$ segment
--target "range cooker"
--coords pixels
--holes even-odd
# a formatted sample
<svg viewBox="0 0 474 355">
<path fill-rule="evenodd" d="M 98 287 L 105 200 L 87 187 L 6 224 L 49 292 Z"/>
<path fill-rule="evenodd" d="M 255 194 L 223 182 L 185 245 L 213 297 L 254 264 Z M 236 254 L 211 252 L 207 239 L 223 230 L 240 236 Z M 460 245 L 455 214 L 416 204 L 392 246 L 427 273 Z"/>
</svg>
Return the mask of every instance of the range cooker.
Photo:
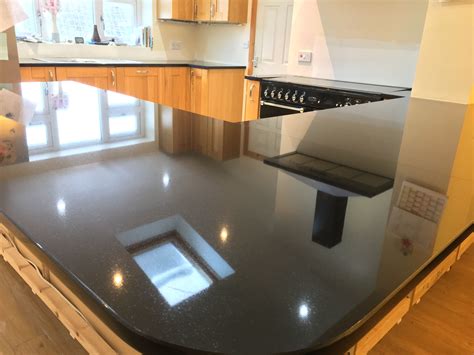
<svg viewBox="0 0 474 355">
<path fill-rule="evenodd" d="M 265 118 L 290 114 L 348 106 L 356 105 L 379 101 L 401 97 L 396 95 L 379 92 L 340 89 L 332 87 L 316 86 L 304 85 L 299 83 L 283 82 L 270 79 L 265 79 L 261 81 L 260 106 L 260 118 Z M 395 92 L 405 90 L 404 88 L 393 88 Z M 362 83 L 360 86 L 365 87 Z M 372 86 L 371 89 L 376 88 Z"/>
</svg>

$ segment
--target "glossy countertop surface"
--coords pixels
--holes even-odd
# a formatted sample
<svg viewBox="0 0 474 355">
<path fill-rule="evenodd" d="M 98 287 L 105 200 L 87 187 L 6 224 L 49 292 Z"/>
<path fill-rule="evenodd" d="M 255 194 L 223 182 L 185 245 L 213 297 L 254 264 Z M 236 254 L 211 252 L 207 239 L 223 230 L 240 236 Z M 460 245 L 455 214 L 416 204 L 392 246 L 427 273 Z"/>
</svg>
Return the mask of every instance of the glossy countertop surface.
<svg viewBox="0 0 474 355">
<path fill-rule="evenodd" d="M 133 67 L 137 66 L 160 67 L 188 67 L 210 69 L 246 69 L 245 65 L 222 63 L 203 61 L 188 61 L 166 60 L 132 60 L 108 58 L 101 59 L 93 58 L 24 58 L 20 60 L 20 66 L 56 66 L 60 67 L 69 66 L 116 66 Z"/>
<path fill-rule="evenodd" d="M 132 123 L 133 119 L 114 121 L 114 117 L 152 117 L 157 107 L 120 95 L 116 96 L 76 83 L 45 83 L 36 88 L 23 83 L 23 96 L 36 104 L 34 118 L 27 120 L 24 112 L 13 116 L 28 125 L 43 125 L 55 134 L 42 140 L 40 131 L 28 128 L 26 141 L 24 125 L 6 118 L 0 120 L 0 135 L 4 153 L 0 169 L 0 211 L 56 262 L 120 323 L 149 343 L 208 352 L 257 354 L 302 351 L 319 348 L 349 332 L 411 278 L 471 223 L 474 210 L 472 176 L 473 106 L 409 98 L 404 98 L 356 106 L 272 118 L 242 124 L 243 146 L 239 157 L 225 161 L 213 160 L 196 151 L 172 155 L 160 151 L 157 142 L 171 133 L 186 140 L 188 135 L 180 117 L 169 118 L 173 124 L 153 126 L 151 121 Z M 392 179 L 393 187 L 370 198 L 263 164 L 261 158 L 296 152 Z M 450 196 L 441 221 L 434 232 L 399 236 L 389 223 L 404 179 Z M 348 198 L 341 241 L 331 249 L 312 240 L 316 198 L 320 191 Z M 96 137 L 104 147 L 99 152 L 66 154 L 68 150 L 86 149 L 96 126 L 102 127 Z M 115 147 L 138 126 L 146 131 L 139 138 L 148 138 L 148 143 Z M 174 275 L 167 267 L 178 259 L 187 265 Z M 136 245 L 159 240 L 153 248 L 139 249 Z M 86 133 L 75 125 L 86 117 L 98 117 L 81 122 L 88 127 Z M 177 286 L 175 280 L 187 280 L 186 291 Z M 39 147 L 41 141 L 47 146 L 50 138 L 53 148 Z M 0 101 L 0 114 L 9 109 Z M 46 88 L 48 101 L 42 97 Z"/>
<path fill-rule="evenodd" d="M 410 88 L 388 86 L 373 84 L 368 84 L 335 80 L 316 78 L 299 76 L 289 75 L 283 75 L 279 76 L 246 76 L 247 79 L 263 81 L 274 83 L 276 84 L 281 83 L 287 83 L 315 87 L 320 87 L 332 89 L 354 91 L 358 91 L 380 93 L 404 96 L 410 96 Z"/>
</svg>

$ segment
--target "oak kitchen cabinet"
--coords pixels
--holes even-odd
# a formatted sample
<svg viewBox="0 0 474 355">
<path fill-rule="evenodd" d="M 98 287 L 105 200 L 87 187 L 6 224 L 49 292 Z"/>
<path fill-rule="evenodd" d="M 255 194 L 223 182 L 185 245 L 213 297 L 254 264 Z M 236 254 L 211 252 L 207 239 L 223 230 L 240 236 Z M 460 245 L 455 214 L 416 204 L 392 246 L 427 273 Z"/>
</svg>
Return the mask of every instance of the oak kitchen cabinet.
<svg viewBox="0 0 474 355">
<path fill-rule="evenodd" d="M 161 77 L 162 77 L 162 68 L 156 67 L 116 67 L 116 88 L 118 92 L 128 95 L 136 97 L 143 100 L 158 102 L 158 89 Z"/>
<path fill-rule="evenodd" d="M 157 2 L 157 14 L 159 19 L 163 19 L 183 21 L 193 21 L 195 12 L 194 13 L 195 7 L 194 0 L 161 0 Z"/>
<path fill-rule="evenodd" d="M 244 83 L 244 69 L 197 69 L 193 68 L 191 71 L 191 77 L 190 110 L 195 113 L 202 115 L 233 122 L 238 122 L 242 120 L 243 87 Z"/>
<path fill-rule="evenodd" d="M 20 67 L 21 82 L 37 82 L 56 81 L 56 72 L 55 67 L 39 67 L 36 66 L 32 67 Z"/>
<path fill-rule="evenodd" d="M 212 22 L 231 23 L 247 23 L 248 0 L 159 0 L 157 6 L 158 18 L 162 19 L 182 21 Z"/>
<path fill-rule="evenodd" d="M 166 67 L 162 69 L 162 74 L 158 90 L 156 100 L 152 100 L 152 101 L 181 110 L 189 110 L 189 98 L 190 76 L 190 67 Z"/>
<path fill-rule="evenodd" d="M 244 120 L 253 120 L 258 119 L 259 115 L 260 107 L 260 82 L 255 80 L 245 80 L 245 91 L 244 116 Z"/>
<path fill-rule="evenodd" d="M 110 90 L 115 91 L 117 87 L 116 68 L 114 67 L 56 67 L 56 77 L 58 81 L 71 80 L 97 87 L 104 90 Z"/>
</svg>

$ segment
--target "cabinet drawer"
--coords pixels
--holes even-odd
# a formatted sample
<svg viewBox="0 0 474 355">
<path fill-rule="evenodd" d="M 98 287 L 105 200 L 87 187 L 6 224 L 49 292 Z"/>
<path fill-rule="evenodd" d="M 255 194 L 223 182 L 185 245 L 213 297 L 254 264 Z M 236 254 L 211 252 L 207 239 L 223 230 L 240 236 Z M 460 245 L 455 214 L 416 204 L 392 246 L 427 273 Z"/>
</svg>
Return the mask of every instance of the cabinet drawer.
<svg viewBox="0 0 474 355">
<path fill-rule="evenodd" d="M 457 249 L 452 252 L 437 266 L 416 286 L 414 290 L 413 299 L 413 303 L 418 303 L 421 298 L 450 268 L 454 264 L 456 260 L 457 253 Z"/>
<path fill-rule="evenodd" d="M 409 310 L 410 306 L 410 297 L 406 297 L 399 303 L 382 319 L 361 339 L 357 343 L 355 349 L 355 354 L 358 355 L 366 354 L 389 332 L 402 318 Z"/>
<path fill-rule="evenodd" d="M 125 67 L 124 69 L 123 67 L 123 72 L 126 77 L 133 77 L 152 76 L 158 76 L 160 69 L 161 68 L 155 67 Z"/>
</svg>

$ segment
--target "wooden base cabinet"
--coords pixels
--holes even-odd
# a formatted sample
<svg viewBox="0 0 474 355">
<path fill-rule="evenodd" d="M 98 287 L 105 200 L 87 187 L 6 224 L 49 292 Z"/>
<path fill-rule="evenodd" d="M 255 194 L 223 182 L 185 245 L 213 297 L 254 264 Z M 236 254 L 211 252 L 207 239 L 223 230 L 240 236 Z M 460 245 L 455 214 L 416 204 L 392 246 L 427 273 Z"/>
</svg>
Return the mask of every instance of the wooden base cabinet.
<svg viewBox="0 0 474 355">
<path fill-rule="evenodd" d="M 105 90 L 111 90 L 115 91 L 117 88 L 117 84 L 116 69 L 113 67 L 56 67 L 56 76 L 58 81 L 71 80 L 96 87 Z"/>
<path fill-rule="evenodd" d="M 56 72 L 55 67 L 38 67 L 21 67 L 20 70 L 21 82 L 43 82 L 56 81 Z"/>
<path fill-rule="evenodd" d="M 162 68 L 154 67 L 117 67 L 116 69 L 117 91 L 121 93 L 141 99 L 154 102 L 158 102 L 158 91 L 159 83 L 163 75 Z"/>
<path fill-rule="evenodd" d="M 244 106 L 245 104 L 244 115 L 244 120 L 254 120 L 259 118 L 260 108 L 260 82 L 252 80 L 245 80 L 245 101 Z"/>
<path fill-rule="evenodd" d="M 166 67 L 164 68 L 160 68 L 162 72 L 156 98 L 155 102 L 181 110 L 189 110 L 189 98 L 190 76 L 190 68 L 186 67 Z"/>
</svg>

